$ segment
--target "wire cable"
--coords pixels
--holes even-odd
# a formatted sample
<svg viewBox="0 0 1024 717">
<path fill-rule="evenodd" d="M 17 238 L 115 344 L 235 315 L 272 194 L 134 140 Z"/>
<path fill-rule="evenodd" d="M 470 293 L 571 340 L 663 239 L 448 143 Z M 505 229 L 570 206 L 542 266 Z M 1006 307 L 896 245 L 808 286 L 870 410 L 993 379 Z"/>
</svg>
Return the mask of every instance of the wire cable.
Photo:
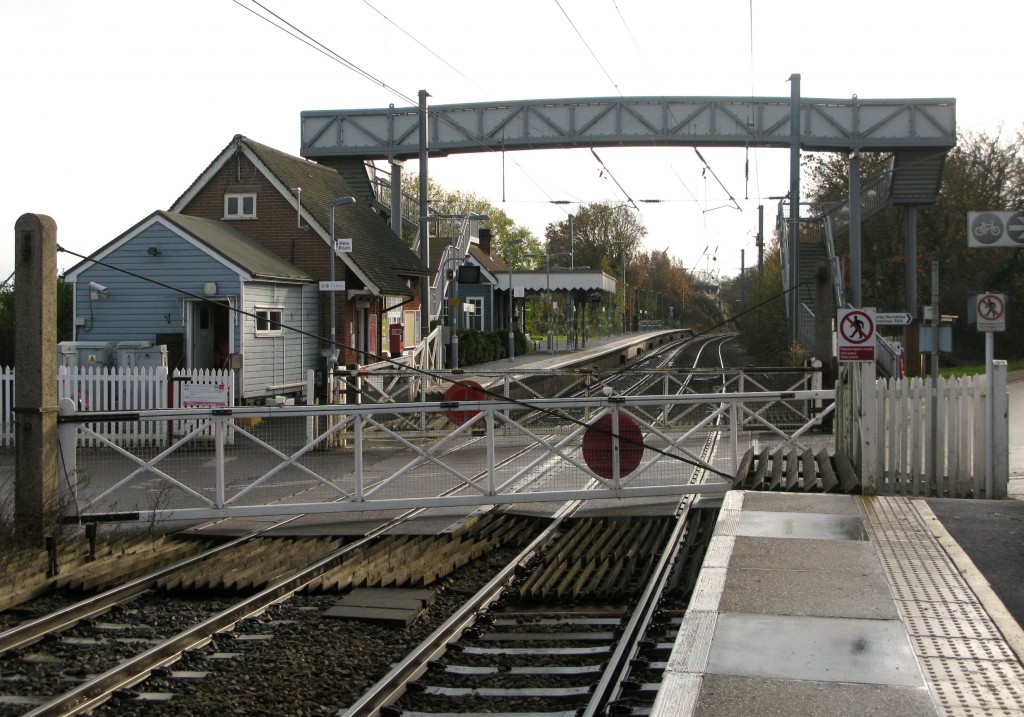
<svg viewBox="0 0 1024 717">
<path fill-rule="evenodd" d="M 684 455 L 680 455 L 641 441 L 637 442 L 624 435 L 616 435 L 613 431 L 600 428 L 558 410 L 539 406 L 524 400 L 507 397 L 501 392 L 481 387 L 479 392 L 494 399 L 513 403 L 522 408 L 541 413 L 547 416 L 583 427 L 603 432 L 608 435 L 694 467 L 701 467 L 730 480 L 734 477 L 696 462 Z M 338 348 L 343 348 L 372 357 L 383 363 L 388 363 L 409 372 L 428 377 L 435 381 L 459 384 L 459 379 L 440 375 L 401 363 L 387 356 L 373 354 L 324 337 L 289 325 L 282 322 L 272 321 L 273 326 L 292 331 L 300 335 L 314 338 Z M 190 298 L 223 307 L 223 303 L 209 297 L 193 293 L 159 280 L 145 276 L 94 257 L 84 255 L 58 245 L 56 250 L 169 290 Z M 694 336 L 700 338 L 748 313 L 797 289 L 807 282 L 802 283 L 765 300 L 748 310 L 717 324 Z M 228 310 L 240 315 L 255 319 L 256 315 L 239 307 L 227 306 Z"/>
</svg>

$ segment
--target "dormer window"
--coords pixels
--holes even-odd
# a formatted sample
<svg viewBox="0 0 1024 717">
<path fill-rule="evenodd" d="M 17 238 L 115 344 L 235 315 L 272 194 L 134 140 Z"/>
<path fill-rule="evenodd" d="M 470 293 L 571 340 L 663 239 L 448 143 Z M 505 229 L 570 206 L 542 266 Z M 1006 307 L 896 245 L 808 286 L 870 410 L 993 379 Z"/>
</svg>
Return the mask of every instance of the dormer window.
<svg viewBox="0 0 1024 717">
<path fill-rule="evenodd" d="M 224 213 L 224 219 L 256 219 L 256 196 L 254 193 L 240 194 L 230 194 L 225 194 Z"/>
</svg>

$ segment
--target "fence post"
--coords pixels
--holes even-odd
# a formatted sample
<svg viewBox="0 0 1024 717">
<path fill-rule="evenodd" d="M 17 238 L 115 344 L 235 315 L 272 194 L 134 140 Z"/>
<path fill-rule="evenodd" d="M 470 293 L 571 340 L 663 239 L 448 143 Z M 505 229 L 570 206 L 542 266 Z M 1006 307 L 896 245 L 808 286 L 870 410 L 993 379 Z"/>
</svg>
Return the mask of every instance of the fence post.
<svg viewBox="0 0 1024 717">
<path fill-rule="evenodd" d="M 354 476 L 355 480 L 354 491 L 354 500 L 361 503 L 364 499 L 363 494 L 363 458 L 362 454 L 363 450 L 362 429 L 363 416 L 362 413 L 354 413 L 353 418 L 354 454 Z"/>
<path fill-rule="evenodd" d="M 57 466 L 59 483 L 67 493 L 67 497 L 71 503 L 77 505 L 78 474 L 77 469 L 77 440 L 78 424 L 73 422 L 62 422 L 58 420 L 57 427 L 58 455 Z M 67 397 L 59 399 L 58 405 L 59 417 L 72 416 L 76 413 L 75 401 Z"/>
<path fill-rule="evenodd" d="M 993 380 L 992 378 L 993 431 L 990 444 L 993 456 L 993 464 L 992 468 L 993 484 L 990 495 L 987 491 L 987 497 L 998 499 L 1008 498 L 1009 463 L 1008 459 L 1009 449 L 1009 425 L 1008 421 L 1009 407 L 1009 399 L 1007 391 L 1007 375 L 1008 365 L 1006 360 L 993 360 L 992 365 Z"/>
<path fill-rule="evenodd" d="M 730 431 L 730 448 L 731 460 L 730 473 L 734 476 L 737 474 L 739 466 L 738 433 L 738 415 L 739 417 L 738 405 L 736 401 L 731 401 L 729 409 Z"/>
<path fill-rule="evenodd" d="M 485 415 L 485 421 L 487 441 L 488 483 L 488 495 L 496 495 L 495 474 L 495 466 L 497 462 L 495 448 L 495 435 L 494 412 L 491 410 L 486 410 Z"/>
<path fill-rule="evenodd" d="M 224 454 L 225 434 L 227 427 L 226 423 L 228 419 L 224 416 L 216 415 L 213 418 L 215 442 L 215 504 L 217 508 L 223 508 L 225 504 L 225 475 Z"/>
<path fill-rule="evenodd" d="M 311 368 L 307 370 L 305 394 L 306 396 L 306 406 L 312 406 L 315 402 L 315 370 Z M 306 440 L 307 444 L 312 442 L 314 438 L 315 418 L 311 415 L 306 417 Z"/>
<path fill-rule="evenodd" d="M 860 406 L 859 417 L 861 425 L 860 438 L 861 443 L 860 456 L 860 470 L 862 493 L 866 495 L 873 495 L 877 494 L 878 474 L 878 454 L 876 448 L 878 437 L 878 410 L 875 362 L 859 363 L 860 383 Z"/>
</svg>

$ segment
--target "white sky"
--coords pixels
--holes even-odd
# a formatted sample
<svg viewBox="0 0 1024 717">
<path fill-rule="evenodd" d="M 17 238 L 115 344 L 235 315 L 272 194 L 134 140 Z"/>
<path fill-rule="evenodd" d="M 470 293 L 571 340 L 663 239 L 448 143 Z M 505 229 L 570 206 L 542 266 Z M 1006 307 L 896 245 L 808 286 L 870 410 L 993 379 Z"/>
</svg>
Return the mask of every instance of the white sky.
<svg viewBox="0 0 1024 717">
<path fill-rule="evenodd" d="M 410 106 L 423 88 L 435 105 L 504 100 L 625 96 L 789 96 L 789 75 L 800 72 L 804 98 L 955 98 L 960 129 L 1014 132 L 1024 124 L 1017 31 L 1024 19 L 1024 3 L 986 0 L 963 3 L 902 0 L 703 0 L 523 0 L 517 3 L 446 0 L 260 0 L 267 7 L 402 95 L 369 81 L 253 15 L 253 0 L 92 0 L 4 0 L 0 6 L 0 90 L 4 107 L 0 127 L 0 223 L 7 239 L 0 242 L 0 282 L 13 271 L 13 228 L 23 212 L 47 213 L 58 222 L 58 243 L 83 254 L 91 252 L 157 209 L 167 209 L 236 133 L 298 156 L 301 110 Z M 768 227 L 776 202 L 759 198 L 785 194 L 788 188 L 787 150 L 749 150 L 749 180 L 744 179 L 744 150 L 700 150 L 742 209 L 707 210 L 729 202 L 690 148 L 598 149 L 603 161 L 639 206 L 649 233 L 647 247 L 682 259 L 687 268 L 736 275 L 744 248 L 747 267 L 756 263 L 757 204 L 764 203 Z M 489 200 L 541 239 L 547 223 L 562 220 L 572 208 L 550 204 L 552 198 L 587 202 L 625 199 L 587 150 L 506 153 L 503 171 L 501 154 L 463 155 L 430 161 L 430 174 L 446 188 L 471 191 Z M 78 260 L 59 253 L 61 271 Z M 668 200 L 661 204 L 640 204 L 641 199 Z"/>
</svg>

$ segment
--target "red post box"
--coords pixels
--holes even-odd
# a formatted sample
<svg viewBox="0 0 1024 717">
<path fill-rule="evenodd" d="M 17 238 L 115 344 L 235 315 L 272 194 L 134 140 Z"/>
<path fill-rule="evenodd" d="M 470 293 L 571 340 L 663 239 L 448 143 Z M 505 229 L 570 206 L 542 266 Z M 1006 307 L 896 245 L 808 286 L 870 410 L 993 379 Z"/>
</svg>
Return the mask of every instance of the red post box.
<svg viewBox="0 0 1024 717">
<path fill-rule="evenodd" d="M 389 349 L 393 358 L 401 356 L 404 350 L 404 326 L 399 323 L 393 323 L 389 325 Z"/>
</svg>

